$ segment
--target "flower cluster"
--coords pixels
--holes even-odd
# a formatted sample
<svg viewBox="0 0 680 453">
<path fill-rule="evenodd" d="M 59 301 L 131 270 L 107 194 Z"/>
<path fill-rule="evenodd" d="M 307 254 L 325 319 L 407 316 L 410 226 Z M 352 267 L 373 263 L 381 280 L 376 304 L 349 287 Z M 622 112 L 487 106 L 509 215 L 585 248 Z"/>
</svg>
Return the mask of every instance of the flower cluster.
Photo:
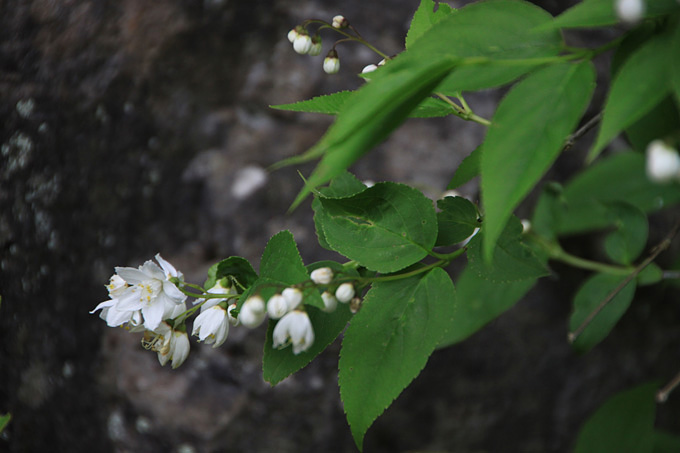
<svg viewBox="0 0 680 453">
<path fill-rule="evenodd" d="M 239 310 L 233 300 L 241 297 L 228 278 L 223 278 L 208 290 L 184 283 L 182 274 L 160 256 L 155 256 L 160 266 L 152 261 L 148 261 L 138 268 L 118 267 L 107 286 L 110 299 L 99 304 L 91 313 L 101 310 L 99 315 L 111 327 L 122 326 L 134 332 L 144 332 L 142 346 L 157 353 L 162 366 L 170 362 L 175 369 L 187 359 L 190 349 L 190 344 L 185 325 L 185 318 L 201 309 L 194 320 L 192 335 L 198 337 L 198 341 L 218 347 L 226 341 L 230 326 L 242 325 L 249 328 L 259 327 L 267 316 L 277 322 L 273 331 L 273 348 L 282 348 L 291 345 L 294 355 L 308 350 L 314 343 L 314 332 L 311 321 L 303 305 L 304 294 L 299 287 L 285 287 L 266 301 L 258 294 L 252 295 L 245 300 Z M 312 285 L 325 289 L 321 295 L 324 311 L 330 313 L 336 309 L 338 303 L 350 303 L 350 309 L 355 313 L 362 302 L 355 295 L 355 289 L 352 283 L 346 282 L 334 285 L 334 274 L 331 268 L 325 267 L 311 271 L 310 278 Z M 194 303 L 194 307 L 187 311 L 185 290 L 179 289 L 186 286 L 201 289 L 202 295 Z M 309 281 L 296 286 L 309 287 Z"/>
</svg>

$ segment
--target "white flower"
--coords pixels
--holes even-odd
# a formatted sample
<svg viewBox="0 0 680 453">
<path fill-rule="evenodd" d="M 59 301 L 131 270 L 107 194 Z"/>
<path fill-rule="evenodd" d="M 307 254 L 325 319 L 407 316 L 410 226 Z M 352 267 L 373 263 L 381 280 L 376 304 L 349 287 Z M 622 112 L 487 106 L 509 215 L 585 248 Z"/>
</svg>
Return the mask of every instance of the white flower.
<svg viewBox="0 0 680 453">
<path fill-rule="evenodd" d="M 267 303 L 267 312 L 270 318 L 274 319 L 278 319 L 285 315 L 289 310 L 289 306 L 284 296 L 280 294 L 276 294 L 270 298 Z"/>
<path fill-rule="evenodd" d="M 312 46 L 312 41 L 311 37 L 307 34 L 299 34 L 295 39 L 293 43 L 293 47 L 295 51 L 299 54 L 308 54 Z"/>
<path fill-rule="evenodd" d="M 229 325 L 227 311 L 218 304 L 204 311 L 198 315 L 194 321 L 193 331 L 192 334 L 199 337 L 199 341 L 203 341 L 208 344 L 214 343 L 213 348 L 217 347 L 224 343 L 227 337 L 229 329 Z"/>
<path fill-rule="evenodd" d="M 680 177 L 680 157 L 677 151 L 661 140 L 655 140 L 650 142 L 646 149 L 646 170 L 648 178 L 652 181 L 662 183 L 671 181 Z"/>
<path fill-rule="evenodd" d="M 236 303 L 232 303 L 227 309 L 228 319 L 231 324 L 235 326 L 239 325 L 239 319 L 236 317 L 232 316 L 232 310 L 236 309 L 237 308 L 237 304 Z"/>
<path fill-rule="evenodd" d="M 338 301 L 342 303 L 347 303 L 354 297 L 355 293 L 354 286 L 350 283 L 343 283 L 336 289 L 335 296 Z"/>
<path fill-rule="evenodd" d="M 323 311 L 329 313 L 334 312 L 337 306 L 337 300 L 334 295 L 327 291 L 326 291 L 321 294 L 321 296 L 324 306 Z"/>
<path fill-rule="evenodd" d="M 345 28 L 350 25 L 349 24 L 349 23 L 345 17 L 341 15 L 337 15 L 333 17 L 332 22 L 332 27 L 338 29 Z"/>
<path fill-rule="evenodd" d="M 110 299 L 100 303 L 90 313 L 92 314 L 101 308 L 100 318 L 106 321 L 108 326 L 115 327 L 125 324 L 130 328 L 135 329 L 143 323 L 142 315 L 140 310 L 128 311 L 119 310 L 117 306 L 118 300 L 116 299 Z"/>
<path fill-rule="evenodd" d="M 158 353 L 158 359 L 162 366 L 171 361 L 173 370 L 178 367 L 187 359 L 190 349 L 190 345 L 187 333 L 172 329 L 169 324 L 162 322 L 154 331 L 146 331 L 142 343 L 144 347 Z"/>
<path fill-rule="evenodd" d="M 220 280 L 211 288 L 206 292 L 209 294 L 237 295 L 237 291 L 233 286 L 227 287 L 223 287 Z M 224 301 L 227 301 L 228 298 L 212 298 L 208 299 L 198 299 L 193 303 L 196 305 L 200 303 L 204 303 L 201 307 L 201 312 L 213 307 Z"/>
<path fill-rule="evenodd" d="M 310 277 L 313 282 L 320 285 L 326 285 L 330 283 L 333 279 L 333 272 L 331 268 L 327 267 L 322 267 L 315 270 L 311 272 Z"/>
<path fill-rule="evenodd" d="M 288 32 L 287 37 L 290 43 L 292 44 L 299 35 L 299 33 L 296 28 L 294 28 Z"/>
<path fill-rule="evenodd" d="M 156 257 L 161 267 L 151 261 L 147 261 L 137 269 L 129 267 L 116 267 L 116 274 L 130 286 L 123 288 L 116 278 L 115 288 L 116 296 L 114 305 L 116 310 L 124 312 L 141 310 L 144 320 L 144 326 L 150 330 L 156 329 L 160 324 L 162 320 L 174 317 L 186 310 L 185 304 L 186 296 L 169 279 L 176 278 L 181 279 L 183 275 L 157 253 Z"/>
<path fill-rule="evenodd" d="M 323 66 L 323 70 L 328 74 L 335 74 L 339 72 L 340 66 L 340 62 L 338 57 L 327 56 L 324 60 Z"/>
<path fill-rule="evenodd" d="M 296 310 L 287 314 L 278 321 L 273 331 L 273 348 L 283 348 L 292 344 L 294 354 L 298 354 L 305 351 L 311 347 L 314 341 L 314 334 L 311 323 L 306 312 Z"/>
<path fill-rule="evenodd" d="M 644 0 L 615 0 L 615 10 L 618 17 L 622 22 L 632 24 L 636 23 L 641 20 L 645 12 L 646 8 Z"/>
<path fill-rule="evenodd" d="M 285 299 L 288 304 L 289 312 L 295 309 L 299 306 L 303 299 L 303 294 L 299 289 L 295 288 L 287 288 L 282 291 L 282 295 Z"/>
<path fill-rule="evenodd" d="M 262 323 L 265 317 L 266 313 L 265 303 L 261 297 L 257 295 L 248 298 L 243 304 L 238 315 L 238 319 L 241 324 L 249 328 L 256 328 Z"/>
</svg>

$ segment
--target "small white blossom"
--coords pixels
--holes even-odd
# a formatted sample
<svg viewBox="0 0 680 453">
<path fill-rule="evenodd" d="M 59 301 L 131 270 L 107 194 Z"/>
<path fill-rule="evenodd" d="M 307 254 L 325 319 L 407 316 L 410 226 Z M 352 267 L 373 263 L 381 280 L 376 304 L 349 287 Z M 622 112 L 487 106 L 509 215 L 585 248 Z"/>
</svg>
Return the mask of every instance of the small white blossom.
<svg viewBox="0 0 680 453">
<path fill-rule="evenodd" d="M 229 322 L 233 325 L 236 326 L 240 323 L 238 318 L 233 316 L 231 312 L 238 307 L 236 303 L 232 303 L 228 308 L 227 310 L 228 318 Z"/>
<path fill-rule="evenodd" d="M 324 308 L 322 309 L 324 312 L 331 313 L 335 311 L 337 306 L 337 300 L 334 295 L 327 291 L 326 291 L 321 294 L 322 300 L 324 304 Z"/>
<path fill-rule="evenodd" d="M 289 306 L 284 296 L 280 294 L 276 294 L 270 298 L 267 303 L 267 312 L 270 318 L 274 319 L 278 319 L 285 315 L 289 310 Z"/>
<path fill-rule="evenodd" d="M 319 268 L 311 272 L 310 277 L 313 282 L 320 285 L 328 285 L 333 279 L 333 272 L 331 268 L 327 267 Z"/>
<path fill-rule="evenodd" d="M 299 34 L 295 39 L 293 43 L 294 50 L 299 54 L 308 54 L 312 46 L 312 41 L 311 37 L 307 34 Z"/>
<path fill-rule="evenodd" d="M 311 322 L 306 312 L 296 310 L 287 314 L 278 321 L 273 331 L 273 348 L 283 348 L 292 344 L 294 354 L 298 354 L 305 351 L 311 347 L 314 341 L 314 334 Z"/>
<path fill-rule="evenodd" d="M 282 291 L 282 295 L 285 299 L 288 304 L 289 312 L 295 309 L 299 306 L 303 299 L 303 294 L 299 289 L 295 288 L 287 288 Z"/>
<path fill-rule="evenodd" d="M 288 32 L 287 37 L 290 43 L 292 44 L 299 35 L 299 34 L 296 28 L 294 28 Z"/>
<path fill-rule="evenodd" d="M 335 296 L 338 301 L 342 303 L 347 303 L 354 297 L 355 293 L 355 289 L 351 283 L 343 283 L 336 289 Z"/>
<path fill-rule="evenodd" d="M 350 301 L 349 306 L 350 311 L 352 314 L 356 314 L 361 309 L 362 303 L 362 299 L 358 297 L 355 297 Z"/>
<path fill-rule="evenodd" d="M 646 8 L 644 0 L 615 0 L 615 10 L 618 17 L 623 23 L 634 24 L 638 22 L 643 18 Z"/>
<path fill-rule="evenodd" d="M 328 74 L 335 74 L 339 72 L 340 66 L 340 62 L 338 57 L 327 56 L 324 60 L 323 67 L 324 72 Z"/>
<path fill-rule="evenodd" d="M 531 228 L 531 221 L 527 219 L 522 219 L 521 221 L 522 229 L 522 233 L 526 233 L 530 232 Z"/>
<path fill-rule="evenodd" d="M 214 343 L 213 348 L 220 346 L 226 340 L 229 330 L 229 325 L 227 311 L 218 304 L 200 313 L 195 319 L 192 334 L 199 337 L 199 341 L 203 341 L 208 344 Z"/>
<path fill-rule="evenodd" d="M 187 333 L 178 330 L 174 330 L 169 324 L 162 322 L 155 330 L 145 332 L 144 340 L 142 340 L 144 347 L 158 353 L 159 362 L 163 366 L 170 361 L 173 369 L 178 367 L 187 359 L 190 349 L 190 345 Z"/>
<path fill-rule="evenodd" d="M 446 191 L 441 194 L 440 199 L 443 199 L 447 197 L 461 197 L 461 194 L 457 191 L 452 189 Z"/>
<path fill-rule="evenodd" d="M 231 296 L 236 296 L 238 291 L 232 286 L 226 287 L 222 286 L 222 282 L 220 279 L 216 284 L 207 291 L 208 294 L 221 294 Z M 220 303 L 228 300 L 228 298 L 212 298 L 206 299 L 200 298 L 202 299 L 198 299 L 193 303 L 196 305 L 200 303 L 204 303 L 201 306 L 201 312 L 202 312 L 219 304 Z"/>
<path fill-rule="evenodd" d="M 676 150 L 669 146 L 663 140 L 654 140 L 646 147 L 646 170 L 648 178 L 652 181 L 662 183 L 668 182 L 674 179 L 679 179 L 680 175 L 680 156 Z"/>
<path fill-rule="evenodd" d="M 345 17 L 341 15 L 337 15 L 333 17 L 332 22 L 332 27 L 337 29 L 346 28 L 349 24 L 349 23 Z"/>
<path fill-rule="evenodd" d="M 266 308 L 263 300 L 260 296 L 256 295 L 248 298 L 243 304 L 239 313 L 238 319 L 241 324 L 249 328 L 256 328 L 264 321 L 266 313 Z"/>
</svg>

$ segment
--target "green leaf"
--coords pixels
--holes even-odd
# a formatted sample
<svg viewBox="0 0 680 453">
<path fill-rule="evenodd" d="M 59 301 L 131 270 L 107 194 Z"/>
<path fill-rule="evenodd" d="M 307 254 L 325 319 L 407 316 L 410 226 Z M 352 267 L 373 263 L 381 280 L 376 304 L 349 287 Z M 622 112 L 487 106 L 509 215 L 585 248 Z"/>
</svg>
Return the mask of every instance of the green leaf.
<svg viewBox="0 0 680 453">
<path fill-rule="evenodd" d="M 576 126 L 590 99 L 594 87 L 595 73 L 590 61 L 577 64 L 555 64 L 534 72 L 516 85 L 501 102 L 488 130 L 481 157 L 481 185 L 485 219 L 484 256 L 489 259 L 497 239 L 513 210 L 535 185 L 562 151 L 566 139 Z"/>
<path fill-rule="evenodd" d="M 11 415 L 12 414 L 9 413 L 2 415 L 0 417 L 0 433 L 2 433 L 9 423 L 11 419 Z"/>
<path fill-rule="evenodd" d="M 680 449 L 680 437 L 658 430 L 654 430 L 654 442 L 653 453 L 677 453 Z"/>
<path fill-rule="evenodd" d="M 670 81 L 670 63 L 676 56 L 670 53 L 671 45 L 668 33 L 663 33 L 655 36 L 642 45 L 625 61 L 613 80 L 604 109 L 601 126 L 595 143 L 588 155 L 588 161 L 592 162 L 597 157 L 607 144 L 623 130 L 632 125 L 663 100 L 671 90 Z"/>
<path fill-rule="evenodd" d="M 578 436 L 575 453 L 652 453 L 655 441 L 654 424 L 656 406 L 655 401 L 655 396 L 657 389 L 656 383 L 647 383 L 613 396 L 590 417 L 582 428 Z"/>
<path fill-rule="evenodd" d="M 614 7 L 615 2 L 612 0 L 586 0 L 569 9 L 559 16 L 550 24 L 550 28 L 590 28 L 606 26 L 617 24 L 619 20 L 615 12 Z M 675 0 L 655 0 L 645 2 L 646 6 L 644 17 L 653 17 L 664 14 L 679 9 Z"/>
<path fill-rule="evenodd" d="M 338 304 L 337 310 L 332 313 L 326 313 L 313 306 L 305 306 L 316 336 L 314 342 L 308 350 L 294 356 L 291 348 L 276 349 L 272 348 L 273 340 L 273 330 L 277 321 L 269 321 L 264 347 L 263 370 L 263 378 L 272 385 L 276 385 L 284 379 L 304 367 L 328 347 L 343 330 L 352 316 L 348 304 Z"/>
<path fill-rule="evenodd" d="M 266 278 L 280 282 L 286 285 L 293 285 L 309 279 L 309 275 L 300 256 L 293 236 L 290 231 L 286 230 L 278 233 L 271 238 L 266 246 L 261 259 L 260 268 L 260 274 L 262 278 Z"/>
<path fill-rule="evenodd" d="M 659 266 L 654 263 L 650 263 L 639 273 L 636 279 L 638 286 L 643 286 L 655 284 L 659 282 L 663 279 L 663 270 Z"/>
<path fill-rule="evenodd" d="M 680 114 L 672 96 L 668 96 L 641 118 L 632 125 L 626 129 L 626 135 L 634 149 L 641 152 L 645 152 L 647 145 L 653 140 L 671 135 L 678 130 L 680 123 Z"/>
<path fill-rule="evenodd" d="M 209 289 L 213 287 L 217 281 L 225 277 L 232 276 L 244 287 L 248 288 L 257 280 L 258 276 L 248 261 L 244 258 L 236 256 L 232 256 L 217 263 L 210 267 L 208 271 L 208 277 L 204 284 L 204 289 Z"/>
<path fill-rule="evenodd" d="M 624 287 L 593 319 L 583 332 L 578 336 L 573 345 L 578 351 L 584 352 L 589 350 L 604 339 L 627 310 L 633 298 L 636 287 L 634 279 Z M 586 318 L 600 305 L 603 300 L 625 280 L 626 276 L 617 276 L 606 274 L 596 274 L 587 280 L 577 293 L 574 299 L 574 310 L 571 316 L 569 325 L 572 332 L 579 327 Z"/>
<path fill-rule="evenodd" d="M 467 238 L 481 225 L 478 221 L 477 209 L 471 202 L 464 198 L 460 197 L 446 197 L 436 202 L 441 211 L 437 213 L 438 231 L 436 246 L 446 246 L 456 244 L 463 241 Z"/>
<path fill-rule="evenodd" d="M 364 435 L 373 422 L 418 374 L 454 319 L 455 305 L 455 289 L 449 277 L 440 267 L 427 273 L 401 280 L 376 282 L 366 296 L 362 308 L 353 318 L 344 336 L 339 364 L 339 381 L 341 396 L 354 439 L 361 451 Z"/>
<path fill-rule="evenodd" d="M 537 279 L 531 279 L 514 282 L 495 282 L 484 279 L 467 267 L 460 275 L 456 283 L 456 315 L 449 330 L 442 339 L 438 347 L 441 348 L 458 343 L 466 339 L 513 306 L 535 285 Z"/>
<path fill-rule="evenodd" d="M 680 191 L 676 185 L 655 184 L 648 179 L 645 173 L 645 156 L 639 153 L 628 152 L 612 155 L 582 172 L 566 185 L 561 197 L 563 208 L 560 217 L 557 221 L 558 233 L 562 235 L 578 233 L 605 228 L 610 225 L 610 219 L 606 211 L 606 202 L 621 201 L 629 203 L 647 213 L 670 207 L 680 202 Z"/>
<path fill-rule="evenodd" d="M 421 65 L 427 62 L 445 57 L 463 58 L 462 66 L 457 68 L 436 90 L 447 95 L 454 95 L 462 91 L 471 91 L 503 85 L 512 81 L 545 62 L 543 58 L 557 55 L 561 51 L 562 37 L 558 31 L 533 31 L 539 25 L 551 21 L 552 16 L 543 10 L 527 2 L 522 1 L 493 0 L 469 4 L 440 20 L 408 47 L 408 50 L 383 67 L 383 72 L 388 73 L 414 61 Z M 521 60 L 509 65 L 501 60 Z"/>
<path fill-rule="evenodd" d="M 531 227 L 532 231 L 539 235 L 551 240 L 556 239 L 559 228 L 559 221 L 561 218 L 561 214 L 564 209 L 562 199 L 563 188 L 559 183 L 553 182 L 546 184 L 535 207 L 533 215 L 531 219 Z"/>
<path fill-rule="evenodd" d="M 648 235 L 648 224 L 646 215 L 638 208 L 628 203 L 622 202 L 615 202 L 607 205 L 611 222 L 616 229 L 606 237 L 604 244 L 605 250 L 610 258 L 617 263 L 625 265 L 631 265 L 634 260 L 641 254 L 646 244 Z"/>
<path fill-rule="evenodd" d="M 315 97 L 311 99 L 289 104 L 275 105 L 269 107 L 281 110 L 300 112 L 317 113 L 335 115 L 339 114 L 355 92 L 349 91 L 342 91 L 331 94 Z M 409 115 L 409 117 L 419 118 L 440 117 L 446 116 L 452 113 L 452 107 L 445 102 L 439 99 L 431 98 L 425 98 Z"/>
<path fill-rule="evenodd" d="M 480 169 L 480 158 L 482 151 L 482 147 L 478 146 L 465 158 L 463 160 L 455 172 L 453 177 L 447 186 L 447 190 L 455 189 L 466 183 L 479 175 Z"/>
<path fill-rule="evenodd" d="M 680 58 L 672 58 L 671 63 L 671 82 L 676 99 L 680 106 Z M 672 40 L 670 54 L 676 56 L 680 55 L 680 26 L 676 26 L 674 34 Z"/>
<path fill-rule="evenodd" d="M 406 50 L 421 36 L 437 22 L 455 11 L 448 5 L 444 3 L 439 3 L 435 4 L 433 0 L 421 0 L 420 6 L 416 11 L 412 20 L 411 25 L 407 33 L 405 44 Z M 437 11 L 435 11 L 435 6 L 437 6 Z"/>
<path fill-rule="evenodd" d="M 325 239 L 332 249 L 370 269 L 380 272 L 393 272 L 404 268 L 424 258 L 433 247 L 437 237 L 437 220 L 435 211 L 431 201 L 418 191 L 406 185 L 384 182 L 349 197 L 339 198 L 319 198 L 323 210 L 316 213 Z"/>
<path fill-rule="evenodd" d="M 320 141 L 303 155 L 284 161 L 278 166 L 302 162 L 324 156 L 308 179 L 306 185 L 293 203 L 292 208 L 298 205 L 309 193 L 314 188 L 327 182 L 344 171 L 355 161 L 384 139 L 407 118 L 411 111 L 424 100 L 455 65 L 455 60 L 444 58 L 438 58 L 426 64 L 419 62 L 378 80 L 373 80 L 365 85 L 352 96 L 352 102 L 342 109 L 335 122 Z"/>
<path fill-rule="evenodd" d="M 483 259 L 482 252 L 483 237 L 485 233 L 485 227 L 469 241 L 467 255 L 469 268 L 483 279 L 495 282 L 509 282 L 534 279 L 550 274 L 545 265 L 534 253 L 532 249 L 522 242 L 522 232 L 523 228 L 519 219 L 513 216 L 509 220 L 505 228 L 501 234 L 493 251 L 492 260 L 488 262 Z"/>
</svg>

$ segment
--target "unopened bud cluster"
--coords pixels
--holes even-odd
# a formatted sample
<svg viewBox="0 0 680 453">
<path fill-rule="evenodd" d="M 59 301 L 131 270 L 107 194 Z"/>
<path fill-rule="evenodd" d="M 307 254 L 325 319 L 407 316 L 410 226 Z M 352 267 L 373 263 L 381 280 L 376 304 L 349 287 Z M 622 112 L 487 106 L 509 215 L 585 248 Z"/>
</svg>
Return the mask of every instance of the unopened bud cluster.
<svg viewBox="0 0 680 453">
<path fill-rule="evenodd" d="M 303 304 L 304 294 L 298 287 L 287 287 L 273 295 L 266 302 L 258 293 L 248 297 L 238 310 L 235 301 L 241 296 L 228 278 L 223 278 L 203 293 L 203 297 L 196 300 L 192 309 L 187 310 L 185 293 L 180 288 L 184 285 L 182 274 L 160 256 L 155 255 L 159 265 L 149 260 L 139 268 L 117 267 L 107 286 L 110 299 L 99 304 L 91 313 L 101 309 L 100 316 L 111 327 L 121 326 L 133 332 L 143 332 L 142 346 L 157 353 L 161 364 L 171 363 L 173 368 L 180 366 L 189 355 L 190 345 L 185 323 L 187 317 L 201 308 L 193 323 L 193 335 L 198 337 L 198 341 L 218 347 L 226 341 L 230 326 L 242 325 L 248 328 L 255 328 L 261 325 L 267 316 L 277 322 L 273 331 L 273 348 L 282 348 L 291 345 L 294 355 L 308 350 L 314 342 L 314 330 Z M 335 311 L 338 302 L 349 303 L 352 311 L 357 312 L 361 300 L 355 296 L 355 287 L 349 282 L 334 284 L 334 273 L 328 266 L 311 271 L 310 280 L 314 285 L 323 287 L 321 298 L 323 305 L 322 310 L 329 313 Z"/>
<path fill-rule="evenodd" d="M 322 41 L 318 31 L 312 36 L 305 26 L 300 25 L 289 31 L 287 37 L 293 46 L 294 50 L 299 54 L 315 56 L 320 55 L 322 51 Z M 323 70 L 329 74 L 334 74 L 338 72 L 340 68 L 340 62 L 337 52 L 333 46 L 324 59 Z M 337 30 L 341 30 L 349 27 L 349 22 L 343 15 L 336 15 L 330 24 L 326 22 L 320 21 L 327 27 L 329 26 Z"/>
</svg>

